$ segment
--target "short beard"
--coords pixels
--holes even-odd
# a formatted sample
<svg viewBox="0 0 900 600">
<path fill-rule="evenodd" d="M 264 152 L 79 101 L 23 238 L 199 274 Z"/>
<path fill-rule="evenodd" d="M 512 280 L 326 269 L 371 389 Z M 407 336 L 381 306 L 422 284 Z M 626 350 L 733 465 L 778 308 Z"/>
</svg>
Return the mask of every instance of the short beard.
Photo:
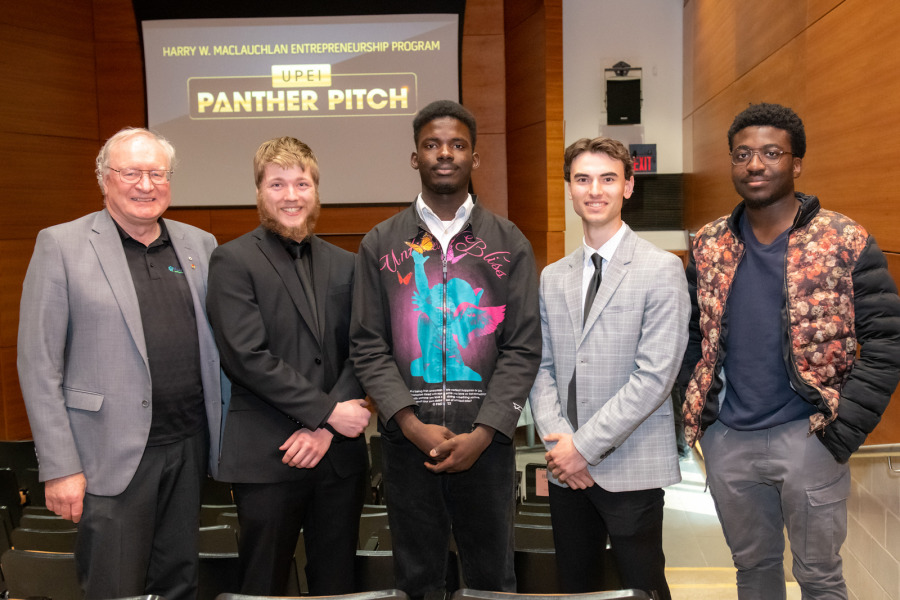
<svg viewBox="0 0 900 600">
<path fill-rule="evenodd" d="M 300 242 L 314 234 L 314 229 L 319 216 L 321 207 L 318 195 L 316 193 L 315 206 L 309 212 L 303 225 L 298 227 L 287 227 L 281 224 L 268 210 L 262 200 L 260 192 L 257 196 L 257 209 L 261 225 L 270 231 L 284 238 Z"/>
</svg>

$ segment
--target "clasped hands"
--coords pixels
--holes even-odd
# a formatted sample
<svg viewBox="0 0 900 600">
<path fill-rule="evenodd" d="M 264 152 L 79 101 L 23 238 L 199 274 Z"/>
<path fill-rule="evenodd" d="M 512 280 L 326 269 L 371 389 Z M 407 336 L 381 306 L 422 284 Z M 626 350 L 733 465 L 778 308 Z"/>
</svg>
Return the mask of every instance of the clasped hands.
<svg viewBox="0 0 900 600">
<path fill-rule="evenodd" d="M 444 426 L 422 423 L 409 406 L 397 413 L 394 418 L 398 423 L 405 437 L 430 458 L 424 464 L 426 468 L 435 473 L 447 472 L 455 473 L 469 470 L 492 441 L 495 429 L 479 423 L 471 433 L 455 434 Z"/>
<path fill-rule="evenodd" d="M 594 481 L 588 470 L 588 462 L 580 453 L 575 446 L 571 434 L 552 433 L 545 436 L 544 440 L 548 442 L 556 442 L 555 446 L 544 455 L 549 470 L 556 479 L 574 489 L 583 489 L 594 485 Z"/>
<path fill-rule="evenodd" d="M 316 466 L 329 448 L 334 435 L 326 427 L 321 427 L 314 430 L 303 428 L 296 431 L 278 448 L 285 453 L 281 461 L 288 466 L 299 468 L 312 468 Z M 371 414 L 368 408 L 368 403 L 363 399 L 352 399 L 347 401 L 337 403 L 326 423 L 343 436 L 353 438 L 361 435 L 368 425 Z"/>
</svg>

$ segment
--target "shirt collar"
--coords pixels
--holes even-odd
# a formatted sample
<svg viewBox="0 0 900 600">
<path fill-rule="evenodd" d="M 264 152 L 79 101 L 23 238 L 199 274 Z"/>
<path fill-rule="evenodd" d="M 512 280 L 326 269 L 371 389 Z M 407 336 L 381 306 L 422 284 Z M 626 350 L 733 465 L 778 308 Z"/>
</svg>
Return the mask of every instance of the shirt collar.
<svg viewBox="0 0 900 600">
<path fill-rule="evenodd" d="M 616 233 L 605 243 L 598 249 L 595 249 L 589 246 L 584 238 L 582 242 L 584 251 L 583 261 L 585 268 L 593 269 L 593 264 L 591 260 L 591 254 L 597 253 L 608 263 L 613 256 L 625 233 L 625 225 L 622 223 Z"/>
<path fill-rule="evenodd" d="M 440 218 L 427 205 L 424 201 L 420 192 L 415 203 L 416 210 L 421 220 L 442 222 Z M 459 220 L 468 221 L 474 206 L 474 202 L 471 194 L 468 194 L 466 199 L 456 212 L 453 221 Z"/>
<path fill-rule="evenodd" d="M 294 260 L 311 252 L 310 236 L 308 236 L 299 242 L 292 239 L 286 238 L 277 234 L 274 234 L 277 239 L 284 247 Z"/>
<path fill-rule="evenodd" d="M 157 220 L 160 227 L 160 232 L 157 238 L 151 245 L 167 244 L 170 243 L 170 239 L 167 230 L 164 219 L 161 218 Z M 131 240 L 137 243 L 141 243 L 136 240 L 120 226 L 116 220 L 112 219 L 113 222 L 123 242 Z"/>
</svg>

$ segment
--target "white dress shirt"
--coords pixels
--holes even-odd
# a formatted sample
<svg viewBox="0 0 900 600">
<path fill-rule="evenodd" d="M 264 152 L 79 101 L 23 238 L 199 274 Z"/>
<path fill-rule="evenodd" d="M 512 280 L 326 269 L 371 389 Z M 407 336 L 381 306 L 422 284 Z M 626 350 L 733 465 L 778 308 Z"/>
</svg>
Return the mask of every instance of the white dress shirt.
<svg viewBox="0 0 900 600">
<path fill-rule="evenodd" d="M 596 253 L 600 254 L 602 260 L 601 275 L 605 272 L 609 262 L 614 254 L 625 233 L 624 222 L 615 234 L 597 250 L 588 245 L 583 237 L 584 258 L 583 260 L 582 283 L 582 302 L 586 298 L 588 287 L 592 276 L 594 272 L 594 265 L 591 258 L 592 254 Z"/>
<path fill-rule="evenodd" d="M 443 221 L 430 209 L 424 201 L 420 193 L 416 201 L 416 211 L 425 224 L 431 234 L 439 241 L 443 253 L 446 254 L 450 242 L 453 238 L 466 224 L 475 205 L 471 195 L 467 195 L 466 201 L 459 207 L 454 218 L 449 221 Z"/>
</svg>

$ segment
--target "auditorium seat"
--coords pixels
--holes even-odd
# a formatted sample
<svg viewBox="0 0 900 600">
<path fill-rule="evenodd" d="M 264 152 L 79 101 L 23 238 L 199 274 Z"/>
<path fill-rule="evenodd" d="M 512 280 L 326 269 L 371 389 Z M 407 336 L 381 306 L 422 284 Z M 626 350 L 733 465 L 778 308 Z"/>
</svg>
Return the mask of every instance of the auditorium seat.
<svg viewBox="0 0 900 600">
<path fill-rule="evenodd" d="M 10 598 L 52 598 L 52 600 L 82 600 L 83 595 L 77 579 L 74 554 L 32 551 L 15 548 L 5 552 L 0 559 L 0 565 L 7 585 Z"/>
<path fill-rule="evenodd" d="M 241 573 L 236 536 L 234 530 L 226 525 L 201 527 L 199 531 L 199 565 L 198 600 L 213 600 L 219 595 L 225 593 L 235 593 L 239 591 Z"/>
<path fill-rule="evenodd" d="M 550 507 L 549 503 L 543 502 L 533 502 L 523 501 L 516 506 L 517 512 L 522 512 L 531 514 L 536 513 L 550 514 Z"/>
<path fill-rule="evenodd" d="M 356 573 L 356 589 L 362 592 L 391 589 L 395 586 L 394 571 L 394 561 L 392 552 L 380 550 L 371 551 L 365 550 L 357 550 L 355 567 Z M 456 553 L 448 550 L 447 574 L 445 584 L 447 592 L 451 593 L 459 588 L 460 580 L 459 563 Z"/>
<path fill-rule="evenodd" d="M 395 589 L 387 589 L 383 590 L 340 595 L 324 596 L 281 597 L 256 596 L 236 594 L 221 594 L 214 600 L 276 600 L 308 600 L 312 599 L 345 600 L 409 600 L 409 597 L 402 591 Z"/>
<path fill-rule="evenodd" d="M 12 530 L 10 537 L 11 544 L 16 549 L 45 552 L 69 553 L 74 552 L 77 530 L 73 528 L 68 530 L 27 529 L 19 527 Z"/>
<path fill-rule="evenodd" d="M 542 524 L 527 524 L 516 522 L 514 525 L 514 542 L 515 548 L 524 550 L 531 549 L 548 549 L 553 550 L 555 547 L 552 528 L 549 522 Z"/>
<path fill-rule="evenodd" d="M 648 594 L 640 590 L 621 590 L 603 591 L 578 594 L 555 595 L 541 594 L 517 594 L 466 589 L 460 589 L 452 595 L 450 600 L 652 600 Z"/>
<path fill-rule="evenodd" d="M 388 516 L 387 512 L 371 513 L 364 513 L 360 515 L 359 533 L 359 544 L 358 548 L 363 548 L 369 540 L 378 530 L 388 527 Z"/>
<path fill-rule="evenodd" d="M 559 591 L 555 552 L 552 548 L 546 549 L 532 548 L 534 549 L 516 549 L 514 557 L 515 570 L 517 582 L 517 593 L 522 594 L 555 594 Z"/>
<path fill-rule="evenodd" d="M 549 513 L 517 511 L 514 517 L 514 522 L 517 524 L 523 524 L 542 525 L 551 526 L 551 518 Z"/>
<path fill-rule="evenodd" d="M 218 516 L 223 513 L 237 513 L 237 506 L 232 503 L 230 504 L 201 504 L 199 521 L 200 526 L 213 526 L 218 524 Z"/>
<path fill-rule="evenodd" d="M 18 482 L 15 471 L 9 468 L 0 468 L 0 506 L 5 506 L 8 510 L 11 521 L 13 527 L 18 527 L 22 512 L 22 499 Z"/>
<path fill-rule="evenodd" d="M 207 476 L 203 483 L 201 490 L 201 504 L 216 505 L 233 504 L 234 502 L 230 483 L 220 482 L 213 479 Z"/>
<path fill-rule="evenodd" d="M 27 529 L 53 530 L 55 531 L 76 529 L 77 525 L 72 521 L 56 515 L 41 515 L 29 513 L 23 513 L 20 519 L 19 527 Z"/>
<path fill-rule="evenodd" d="M 234 531 L 239 541 L 240 537 L 240 531 L 239 520 L 237 512 L 223 512 L 218 514 L 216 521 L 216 525 L 229 525 Z"/>
</svg>

